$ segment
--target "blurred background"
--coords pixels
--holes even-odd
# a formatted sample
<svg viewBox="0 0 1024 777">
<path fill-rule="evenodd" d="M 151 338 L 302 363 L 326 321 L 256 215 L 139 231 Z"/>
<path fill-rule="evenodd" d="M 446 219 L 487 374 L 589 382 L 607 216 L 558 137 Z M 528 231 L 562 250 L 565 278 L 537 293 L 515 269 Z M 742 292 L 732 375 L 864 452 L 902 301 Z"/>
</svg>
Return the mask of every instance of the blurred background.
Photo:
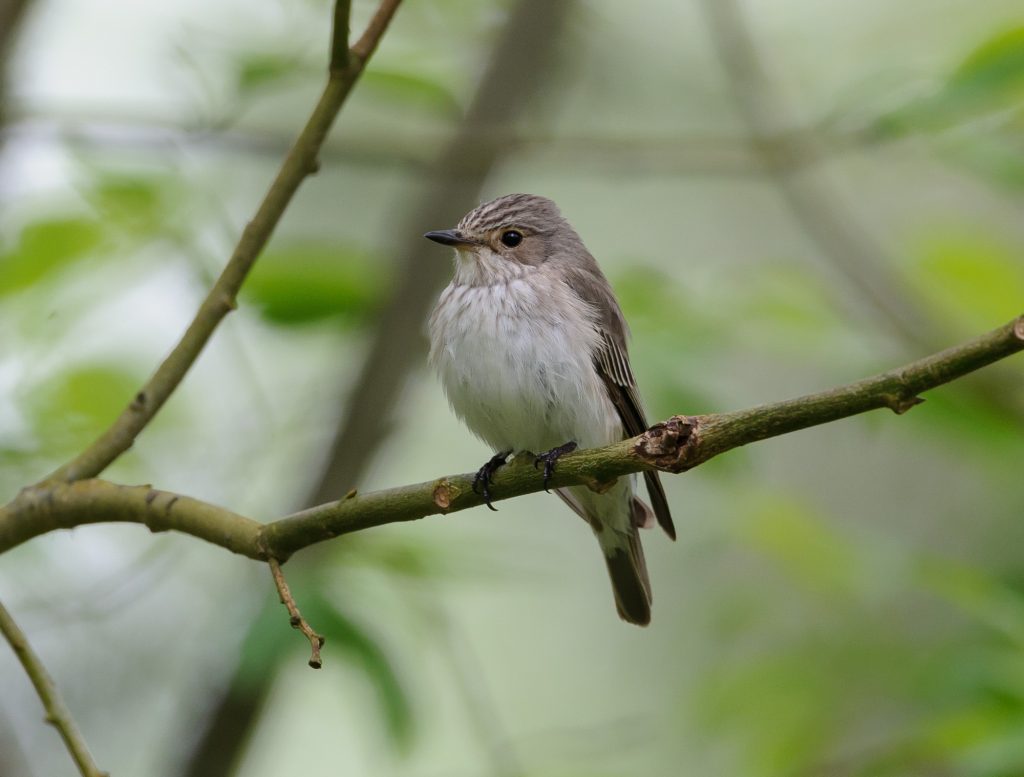
<svg viewBox="0 0 1024 777">
<path fill-rule="evenodd" d="M 321 172 L 302 186 L 229 318 L 165 409 L 106 477 L 184 492 L 265 520 L 342 495 L 476 469 L 491 454 L 452 417 L 436 379 L 425 369 L 424 317 L 451 270 L 449 252 L 419 237 L 427 229 L 448 227 L 482 199 L 522 190 L 553 197 L 605 267 L 633 327 L 633 363 L 652 419 L 741 408 L 846 383 L 976 335 L 1020 314 L 1024 297 L 1024 12 L 1014 0 L 805 1 L 407 0 L 328 139 Z M 307 669 L 308 644 L 290 628 L 264 567 L 186 536 L 152 536 L 140 527 L 99 525 L 42 537 L 3 556 L 0 593 L 57 680 L 100 765 L 116 777 L 318 774 L 430 777 L 1013 775 L 1024 773 L 1024 400 L 1020 357 L 936 391 L 905 418 L 879 412 L 761 443 L 666 481 L 680 537 L 644 536 L 655 595 L 653 626 L 644 631 L 619 622 L 596 544 L 583 524 L 545 493 L 447 517 L 375 529 L 301 552 L 285 568 L 303 613 L 327 638 L 323 671 Z M 128 0 L 4 0 L 0 5 L 0 498 L 7 499 L 80 449 L 109 424 L 180 335 L 251 214 L 322 86 L 331 7 L 322 0 L 132 2 Z M 66 777 L 75 771 L 11 652 L 0 646 L 0 773 L 5 777 Z M 374 5 L 356 0 L 353 29 L 361 30 Z"/>
</svg>

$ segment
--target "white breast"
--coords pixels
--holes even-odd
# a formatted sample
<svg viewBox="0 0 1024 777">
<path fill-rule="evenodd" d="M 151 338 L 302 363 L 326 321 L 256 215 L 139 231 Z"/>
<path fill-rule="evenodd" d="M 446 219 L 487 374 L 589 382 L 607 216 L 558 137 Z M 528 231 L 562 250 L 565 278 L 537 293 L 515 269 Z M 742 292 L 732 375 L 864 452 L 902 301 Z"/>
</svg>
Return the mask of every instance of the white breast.
<svg viewBox="0 0 1024 777">
<path fill-rule="evenodd" d="M 560 282 L 532 271 L 493 285 L 467 285 L 454 282 L 444 290 L 430 319 L 431 361 L 440 377 L 451 406 L 468 427 L 495 450 L 529 450 L 538 453 L 573 439 L 585 448 L 606 444 L 621 438 L 621 426 L 602 381 L 593 367 L 593 354 L 599 339 L 590 307 Z"/>
</svg>

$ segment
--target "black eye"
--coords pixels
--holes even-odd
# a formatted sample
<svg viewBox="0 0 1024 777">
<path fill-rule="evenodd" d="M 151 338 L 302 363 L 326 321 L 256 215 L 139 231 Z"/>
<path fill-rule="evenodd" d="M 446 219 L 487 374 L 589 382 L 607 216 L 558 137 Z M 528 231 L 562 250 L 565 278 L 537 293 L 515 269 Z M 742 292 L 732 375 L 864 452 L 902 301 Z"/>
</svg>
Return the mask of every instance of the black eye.
<svg viewBox="0 0 1024 777">
<path fill-rule="evenodd" d="M 501 234 L 500 240 L 506 247 L 514 247 L 520 244 L 523 239 L 522 233 L 516 230 L 507 230 Z"/>
</svg>

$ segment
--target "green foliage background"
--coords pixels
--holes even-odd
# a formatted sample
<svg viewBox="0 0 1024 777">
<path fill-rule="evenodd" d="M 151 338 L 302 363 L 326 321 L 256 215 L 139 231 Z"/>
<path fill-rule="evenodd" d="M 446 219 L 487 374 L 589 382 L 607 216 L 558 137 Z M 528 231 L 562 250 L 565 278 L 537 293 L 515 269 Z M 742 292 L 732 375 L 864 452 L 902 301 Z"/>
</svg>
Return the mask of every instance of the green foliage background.
<svg viewBox="0 0 1024 777">
<path fill-rule="evenodd" d="M 267 570 L 186 537 L 149 536 L 136 527 L 93 526 L 35 541 L 2 558 L 0 592 L 56 676 L 101 766 L 115 775 L 287 774 L 440 775 L 1006 776 L 1024 773 L 1024 413 L 1020 364 L 1013 361 L 940 390 L 903 419 L 877 413 L 739 450 L 668 483 L 680 540 L 646 537 L 656 596 L 653 627 L 641 632 L 618 622 L 595 544 L 556 499 L 540 494 L 487 510 L 379 529 L 299 554 L 286 568 L 305 615 L 328 636 L 323 672 L 305 669 L 305 648 L 271 595 Z M 923 355 L 850 279 L 875 264 L 943 347 L 1020 314 L 1024 297 L 1024 16 L 1013 2 L 746 3 L 746 17 L 774 81 L 829 152 L 798 175 L 824 177 L 842 212 L 879 252 L 840 272 L 827 248 L 807 238 L 751 144 L 696 3 L 575 2 L 542 92 L 508 131 L 508 145 L 482 196 L 528 190 L 554 198 L 607 270 L 633 328 L 633 361 L 651 416 L 728 410 L 833 386 Z M 180 333 L 253 209 L 321 84 L 329 9 L 321 0 L 153 4 L 36 1 L 11 56 L 0 174 L 0 493 L 7 498 L 82 447 L 110 422 Z M 109 477 L 182 491 L 266 520 L 299 507 L 316 481 L 377 321 L 404 268 L 396 266 L 405 224 L 435 157 L 459 121 L 501 30 L 508 2 L 408 1 L 340 120 L 317 175 L 303 186 L 230 317 L 179 392 Z M 401 403 L 381 439 L 364 441 L 370 463 L 359 489 L 392 486 L 477 467 L 490 453 L 454 420 L 415 349 Z M 12 657 L 0 650 L 0 775 L 61 777 L 74 772 Z M 448 262 L 445 252 L 424 242 L 422 263 Z M 356 1 L 356 29 L 372 8 Z"/>
</svg>

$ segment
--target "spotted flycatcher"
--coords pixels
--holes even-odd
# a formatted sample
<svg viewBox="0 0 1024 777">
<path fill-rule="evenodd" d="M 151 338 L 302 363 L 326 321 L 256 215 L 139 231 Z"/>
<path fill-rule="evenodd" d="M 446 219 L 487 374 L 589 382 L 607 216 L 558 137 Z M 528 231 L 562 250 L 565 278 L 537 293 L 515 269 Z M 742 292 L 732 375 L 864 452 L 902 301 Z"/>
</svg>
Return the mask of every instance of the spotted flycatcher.
<svg viewBox="0 0 1024 777">
<path fill-rule="evenodd" d="M 647 425 L 627 355 L 627 325 L 611 288 L 592 255 L 552 201 L 535 195 L 513 194 L 493 200 L 468 213 L 455 228 L 425 233 L 428 239 L 455 247 L 455 273 L 430 316 L 431 359 L 454 411 L 471 430 L 498 453 L 478 471 L 474 487 L 481 487 L 490 507 L 489 479 L 513 452 L 532 451 L 537 465 L 544 464 L 545 486 L 558 457 L 575 449 L 602 446 L 643 432 Z M 589 524 L 604 552 L 619 615 L 628 622 L 646 626 L 650 620 L 651 589 L 638 530 L 657 521 L 673 540 L 676 532 L 657 472 L 643 473 L 653 509 L 635 495 L 635 476 L 621 478 L 602 494 L 582 485 L 556 489 L 558 496 Z"/>
</svg>

